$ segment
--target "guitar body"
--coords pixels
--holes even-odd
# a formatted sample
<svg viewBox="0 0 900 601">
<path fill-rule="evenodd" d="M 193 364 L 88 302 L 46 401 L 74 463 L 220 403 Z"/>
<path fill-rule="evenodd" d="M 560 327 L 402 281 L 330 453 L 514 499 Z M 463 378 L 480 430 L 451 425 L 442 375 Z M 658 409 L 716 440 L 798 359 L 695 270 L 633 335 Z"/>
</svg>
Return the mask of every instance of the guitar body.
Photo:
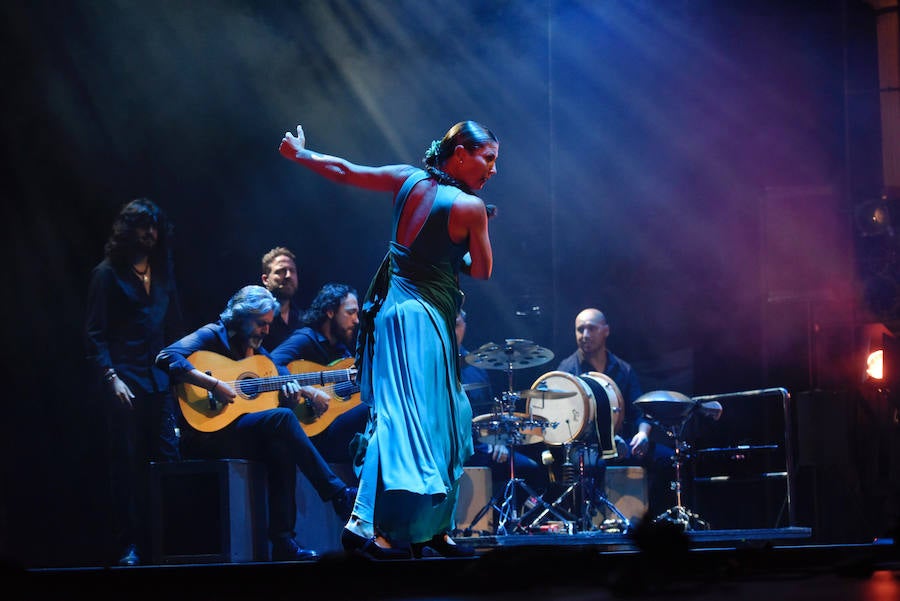
<svg viewBox="0 0 900 601">
<path fill-rule="evenodd" d="M 304 403 L 300 403 L 295 411 L 302 427 L 308 436 L 312 437 L 324 431 L 337 417 L 359 405 L 361 401 L 358 385 L 353 381 L 347 381 L 334 384 L 313 385 L 317 388 L 324 390 L 331 398 L 328 408 L 322 415 L 316 418 Z M 323 369 L 350 369 L 354 363 L 353 356 L 333 362 L 326 367 L 312 361 L 304 360 L 298 360 L 288 363 L 287 367 L 292 374 L 304 374 L 323 371 Z"/>
<path fill-rule="evenodd" d="M 199 370 L 205 372 L 222 381 L 235 384 L 236 396 L 233 403 L 214 407 L 210 400 L 210 394 L 206 389 L 186 383 L 175 384 L 175 393 L 186 421 L 194 429 L 204 432 L 216 431 L 228 425 L 242 415 L 279 407 L 278 389 L 266 391 L 258 385 L 259 379 L 273 378 L 278 376 L 278 372 L 273 362 L 263 355 L 255 355 L 236 361 L 217 353 L 202 350 L 194 353 L 188 357 L 189 362 Z"/>
</svg>

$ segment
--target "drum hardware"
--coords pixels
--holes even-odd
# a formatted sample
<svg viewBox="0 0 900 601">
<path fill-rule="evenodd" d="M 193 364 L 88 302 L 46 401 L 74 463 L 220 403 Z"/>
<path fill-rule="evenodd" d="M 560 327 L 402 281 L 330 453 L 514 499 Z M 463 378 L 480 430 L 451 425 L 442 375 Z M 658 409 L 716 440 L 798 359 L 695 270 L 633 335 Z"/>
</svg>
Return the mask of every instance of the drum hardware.
<svg viewBox="0 0 900 601">
<path fill-rule="evenodd" d="M 490 509 L 498 511 L 498 520 L 496 530 L 497 535 L 511 534 L 518 526 L 519 519 L 517 497 L 517 490 L 521 489 L 526 495 L 525 499 L 536 499 L 543 507 L 550 507 L 523 479 L 515 477 L 515 447 L 520 444 L 532 444 L 543 440 L 543 436 L 537 433 L 548 426 L 546 419 L 530 417 L 526 414 L 509 412 L 486 414 L 473 419 L 473 428 L 477 427 L 476 437 L 479 441 L 491 444 L 505 444 L 509 449 L 510 478 L 505 486 L 502 499 L 498 506 L 496 497 L 491 499 L 476 515 L 469 526 L 463 530 L 463 535 L 467 536 L 471 533 L 473 526 L 479 522 Z M 503 401 L 497 401 L 501 407 L 506 406 L 514 395 L 505 395 Z"/>
<path fill-rule="evenodd" d="M 525 339 L 506 339 L 503 346 L 493 343 L 487 343 L 467 355 L 465 361 L 471 365 L 485 369 L 503 369 L 507 374 L 508 390 L 495 400 L 494 412 L 473 418 L 473 428 L 477 428 L 475 434 L 477 440 L 491 444 L 504 444 L 509 447 L 510 478 L 505 485 L 502 499 L 498 506 L 496 497 L 492 498 L 476 515 L 471 524 L 463 531 L 465 535 L 470 534 L 474 525 L 483 518 L 486 512 L 494 508 L 498 513 L 496 534 L 503 535 L 511 533 L 508 524 L 518 525 L 517 489 L 524 491 L 528 497 L 537 498 L 542 505 L 549 506 L 523 479 L 515 477 L 515 449 L 518 444 L 532 444 L 543 440 L 543 434 L 546 428 L 555 428 L 558 424 L 530 412 L 524 413 L 515 412 L 517 402 L 524 398 L 513 390 L 513 370 L 539 365 L 551 360 L 554 355 L 551 351 Z"/>
<path fill-rule="evenodd" d="M 526 498 L 543 507 L 544 513 L 551 513 L 564 523 L 570 522 L 566 515 L 555 508 L 544 499 L 522 479 L 515 476 L 514 459 L 514 447 L 510 446 L 510 479 L 505 486 L 503 500 L 498 509 L 497 535 L 503 535 L 529 532 L 520 524 L 516 491 L 518 486 L 525 494 Z"/>
<path fill-rule="evenodd" d="M 504 445 L 509 446 L 513 444 L 529 445 L 543 441 L 543 431 L 548 425 L 547 419 L 531 417 L 524 413 L 512 412 L 510 413 L 495 413 L 480 415 L 473 419 L 473 427 L 476 439 L 480 442 L 493 445 Z"/>
<path fill-rule="evenodd" d="M 606 522 L 614 523 L 618 532 L 627 533 L 631 527 L 630 520 L 609 500 L 604 491 L 598 491 L 592 478 L 586 478 L 584 456 L 590 446 L 583 443 L 565 443 L 564 462 L 561 468 L 563 482 L 568 487 L 526 526 L 531 530 L 539 526 L 553 513 L 562 514 L 569 525 L 569 532 L 573 532 L 572 525 L 577 526 L 577 531 L 586 532 L 593 529 L 592 516 L 598 503 L 602 503 L 617 516 L 618 520 L 607 520 Z M 571 497 L 575 511 L 568 511 L 562 507 L 563 503 Z M 572 454 L 575 449 L 579 450 L 577 468 L 572 461 Z"/>
<path fill-rule="evenodd" d="M 651 422 L 665 429 L 667 435 L 674 440 L 674 455 L 672 459 L 675 470 L 675 478 L 670 484 L 675 493 L 676 504 L 655 518 L 653 523 L 668 522 L 678 525 L 684 530 L 707 530 L 711 527 L 700 516 L 684 506 L 682 500 L 682 470 L 685 460 L 689 458 L 690 445 L 682 439 L 684 428 L 694 413 L 702 404 L 680 393 L 672 391 L 653 391 L 645 394 L 633 401 Z"/>
<path fill-rule="evenodd" d="M 517 392 L 507 391 L 503 391 L 499 397 L 495 397 L 494 402 L 494 413 L 504 414 L 503 413 L 509 414 L 515 411 L 521 399 Z"/>
</svg>

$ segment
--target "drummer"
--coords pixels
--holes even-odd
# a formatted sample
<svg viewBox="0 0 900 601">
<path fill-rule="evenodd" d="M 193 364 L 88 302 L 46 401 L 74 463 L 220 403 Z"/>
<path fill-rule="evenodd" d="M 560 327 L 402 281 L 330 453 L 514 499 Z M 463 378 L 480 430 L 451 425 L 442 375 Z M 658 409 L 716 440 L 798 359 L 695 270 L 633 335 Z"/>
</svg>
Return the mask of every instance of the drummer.
<svg viewBox="0 0 900 601">
<path fill-rule="evenodd" d="M 643 394 L 636 372 L 630 364 L 610 351 L 607 347 L 610 328 L 604 313 L 597 308 L 587 308 L 578 313 L 575 320 L 575 334 L 577 350 L 560 362 L 557 370 L 577 376 L 590 372 L 599 372 L 613 380 L 621 392 L 624 403 L 624 417 L 620 431 L 614 436 L 618 458 L 608 461 L 613 465 L 638 465 L 645 468 L 648 477 L 649 503 L 649 514 L 654 515 L 670 505 L 668 486 L 673 477 L 671 460 L 674 450 L 660 443 L 651 441 L 652 425 L 633 402 Z M 602 468 L 604 460 L 596 460 L 596 464 Z M 598 474 L 598 485 L 602 485 L 602 476 Z"/>
<path fill-rule="evenodd" d="M 486 414 L 496 410 L 489 374 L 485 369 L 468 363 L 465 359 L 469 352 L 462 343 L 466 333 L 466 312 L 461 308 L 456 318 L 455 329 L 459 351 L 458 359 L 460 367 L 461 381 L 472 406 L 474 414 Z M 491 467 L 493 496 L 502 496 L 507 482 L 510 476 L 509 462 L 510 448 L 504 444 L 495 444 L 479 441 L 477 436 L 474 440 L 474 453 L 464 465 L 468 467 Z M 536 461 L 516 450 L 514 460 L 515 476 L 521 478 L 542 494 L 547 483 L 547 478 L 544 470 L 540 469 Z"/>
</svg>

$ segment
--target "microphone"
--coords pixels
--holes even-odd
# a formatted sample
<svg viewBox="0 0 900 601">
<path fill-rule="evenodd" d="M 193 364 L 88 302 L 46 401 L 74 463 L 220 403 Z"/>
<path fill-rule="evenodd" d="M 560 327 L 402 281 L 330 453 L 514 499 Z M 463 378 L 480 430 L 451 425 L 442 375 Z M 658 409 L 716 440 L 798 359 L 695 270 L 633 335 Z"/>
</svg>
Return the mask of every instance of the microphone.
<svg viewBox="0 0 900 601">
<path fill-rule="evenodd" d="M 495 217 L 498 213 L 498 209 L 496 205 L 492 204 L 485 204 L 485 208 L 488 219 Z"/>
</svg>

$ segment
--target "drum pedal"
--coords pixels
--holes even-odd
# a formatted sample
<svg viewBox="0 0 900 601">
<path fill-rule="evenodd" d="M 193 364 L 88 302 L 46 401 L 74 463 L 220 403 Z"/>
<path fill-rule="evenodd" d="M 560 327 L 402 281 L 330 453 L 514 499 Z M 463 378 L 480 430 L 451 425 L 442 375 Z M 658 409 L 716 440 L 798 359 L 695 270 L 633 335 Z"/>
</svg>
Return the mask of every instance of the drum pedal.
<svg viewBox="0 0 900 601">
<path fill-rule="evenodd" d="M 571 521 L 549 521 L 536 526 L 529 526 L 528 532 L 532 534 L 567 534 L 572 535 L 575 531 L 575 524 Z"/>
<path fill-rule="evenodd" d="M 626 533 L 629 528 L 629 524 L 617 519 L 606 519 L 599 525 L 598 530 L 605 533 Z"/>
</svg>

